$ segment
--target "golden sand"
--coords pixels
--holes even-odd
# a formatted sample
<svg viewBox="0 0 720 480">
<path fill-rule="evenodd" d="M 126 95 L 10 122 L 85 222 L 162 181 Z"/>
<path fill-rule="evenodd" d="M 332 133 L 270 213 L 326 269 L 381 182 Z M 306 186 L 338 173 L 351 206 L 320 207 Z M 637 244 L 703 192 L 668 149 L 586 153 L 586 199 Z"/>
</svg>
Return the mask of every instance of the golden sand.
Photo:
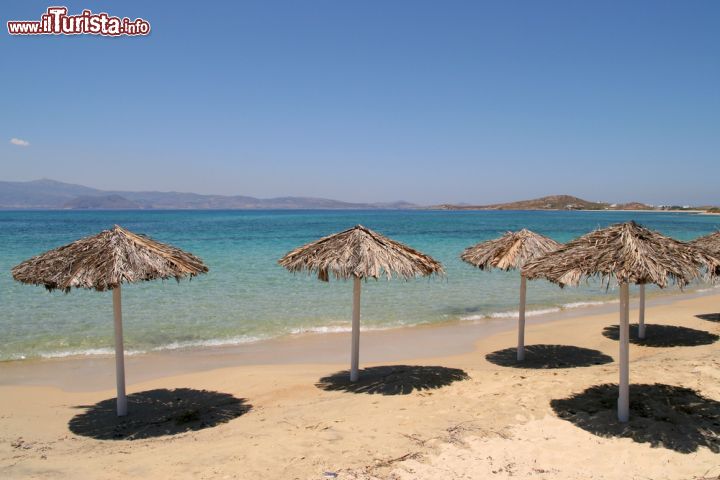
<svg viewBox="0 0 720 480">
<path fill-rule="evenodd" d="M 560 418 L 551 403 L 597 385 L 617 382 L 617 364 L 606 357 L 617 358 L 618 342 L 603 335 L 604 328 L 618 323 L 614 310 L 528 325 L 526 336 L 527 345 L 560 345 L 570 347 L 528 349 L 529 367 L 560 361 L 565 368 L 515 368 L 503 353 L 485 356 L 515 345 L 516 333 L 512 329 L 482 336 L 479 327 L 450 326 L 364 334 L 361 355 L 362 367 L 401 365 L 443 368 L 391 372 L 361 387 L 377 393 L 350 392 L 331 378 L 316 387 L 320 379 L 348 367 L 342 359 L 350 338 L 342 334 L 281 341 L 262 347 L 245 347 L 256 353 L 255 360 L 222 352 L 186 355 L 186 364 L 178 361 L 182 354 L 131 358 L 128 363 L 128 393 L 138 398 L 162 400 L 167 406 L 129 404 L 132 424 L 116 426 L 112 415 L 113 381 L 112 359 L 80 359 L 0 364 L 0 478 L 201 478 L 276 479 L 367 478 L 427 479 L 477 478 L 590 479 L 716 479 L 720 474 L 720 353 L 717 343 L 707 343 L 708 335 L 720 333 L 718 317 L 695 317 L 720 312 L 720 294 L 693 298 L 683 297 L 647 308 L 648 336 L 654 324 L 687 327 L 691 331 L 662 331 L 661 346 L 631 345 L 631 381 L 634 385 L 655 383 L 692 389 L 694 397 L 683 391 L 673 401 L 681 402 L 678 418 L 660 412 L 663 398 L 654 387 L 643 387 L 660 401 L 645 408 L 635 401 L 624 437 L 612 430 L 612 402 L 586 421 Z M 433 337 L 441 343 L 456 338 L 458 355 L 440 349 L 443 355 L 426 358 L 421 352 L 433 352 Z M 173 399 L 188 396 L 198 404 L 172 409 Z M 470 376 L 439 388 L 415 389 L 420 385 L 434 387 L 464 375 Z M 564 408 L 582 407 L 585 403 L 564 403 Z M 181 433 L 175 432 L 206 425 L 215 426 Z M 304 353 L 313 363 L 297 363 Z M 681 405 L 688 398 L 695 399 L 692 405 Z M 318 362 L 327 357 L 338 363 Z"/>
</svg>

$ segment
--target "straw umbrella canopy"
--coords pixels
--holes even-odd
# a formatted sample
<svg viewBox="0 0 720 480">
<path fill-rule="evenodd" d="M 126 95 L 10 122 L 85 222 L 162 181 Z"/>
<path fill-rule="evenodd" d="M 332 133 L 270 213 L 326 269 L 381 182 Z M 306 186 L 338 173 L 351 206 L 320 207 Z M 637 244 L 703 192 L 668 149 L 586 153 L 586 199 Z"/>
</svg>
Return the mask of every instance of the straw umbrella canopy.
<svg viewBox="0 0 720 480">
<path fill-rule="evenodd" d="M 698 238 L 688 243 L 693 246 L 700 249 L 717 258 L 720 258 L 720 232 L 717 232 Z M 639 305 L 638 338 L 644 339 L 646 335 L 645 322 L 645 285 L 641 284 L 639 287 Z"/>
<path fill-rule="evenodd" d="M 577 285 L 584 279 L 599 277 L 608 285 L 613 277 L 620 285 L 620 339 L 619 346 L 620 368 L 620 380 L 618 406 L 618 417 L 621 422 L 629 420 L 629 284 L 654 284 L 665 289 L 671 282 L 683 287 L 698 277 L 704 268 L 715 274 L 720 266 L 720 262 L 701 250 L 648 229 L 631 221 L 596 230 L 572 241 L 540 258 L 528 262 L 522 270 L 528 279 L 544 278 L 560 285 Z"/>
<path fill-rule="evenodd" d="M 207 267 L 198 257 L 174 247 L 131 232 L 116 225 L 112 229 L 103 231 L 96 235 L 87 237 L 28 259 L 12 269 L 13 278 L 22 283 L 45 286 L 49 290 L 61 290 L 67 293 L 73 288 L 93 289 L 98 291 L 113 290 L 117 395 L 117 415 L 122 416 L 127 414 L 127 403 L 125 391 L 124 357 L 121 302 L 121 284 L 160 279 L 191 277 L 208 271 Z"/>
<path fill-rule="evenodd" d="M 716 258 L 720 258 L 720 230 L 712 233 L 698 238 L 690 242 L 689 243 L 697 248 L 703 249 L 706 252 L 716 257 Z"/>
<path fill-rule="evenodd" d="M 720 256 L 720 231 L 719 231 L 700 237 L 688 243 L 694 246 L 703 249 L 707 252 L 711 253 L 715 256 Z"/>
<path fill-rule="evenodd" d="M 293 250 L 280 259 L 278 263 L 292 272 L 301 272 L 316 273 L 320 281 L 329 281 L 330 276 L 345 280 L 352 278 L 354 283 L 353 294 L 351 372 L 350 381 L 356 381 L 359 377 L 359 336 L 361 279 L 386 277 L 388 280 L 395 276 L 406 280 L 420 276 L 440 275 L 445 274 L 442 265 L 434 259 L 401 243 L 388 238 L 361 225 L 327 236 Z"/>
<path fill-rule="evenodd" d="M 528 261 L 543 255 L 560 247 L 561 244 L 550 238 L 525 229 L 515 232 L 508 232 L 499 238 L 479 243 L 464 250 L 461 256 L 462 260 L 482 270 L 488 270 L 494 268 L 500 269 L 505 271 L 521 269 Z M 522 361 L 525 357 L 524 340 L 526 296 L 526 277 L 521 273 L 519 314 L 518 323 L 518 337 L 517 360 Z"/>
</svg>

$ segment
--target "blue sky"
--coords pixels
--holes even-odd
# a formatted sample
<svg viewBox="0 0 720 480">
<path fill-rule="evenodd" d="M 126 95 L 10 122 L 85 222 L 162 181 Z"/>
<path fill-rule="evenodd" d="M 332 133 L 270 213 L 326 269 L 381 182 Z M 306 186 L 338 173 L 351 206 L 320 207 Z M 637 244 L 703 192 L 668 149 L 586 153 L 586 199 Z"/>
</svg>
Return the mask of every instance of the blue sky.
<svg viewBox="0 0 720 480">
<path fill-rule="evenodd" d="M 9 37 L 4 26 L 7 20 L 36 20 L 52 3 L 22 0 L 2 3 L 0 102 L 0 180 L 28 180 L 44 177 L 108 189 L 188 191 L 268 197 L 286 195 L 320 196 L 352 201 L 474 202 L 491 203 L 565 192 L 593 200 L 696 204 L 720 202 L 720 2 L 712 1 L 541 1 L 449 2 L 399 1 L 175 2 L 164 8 L 160 2 L 61 2 L 73 15 L 84 8 L 150 21 L 153 31 L 147 38 L 76 36 Z M 29 147 L 11 144 L 12 137 L 30 142 Z"/>
</svg>

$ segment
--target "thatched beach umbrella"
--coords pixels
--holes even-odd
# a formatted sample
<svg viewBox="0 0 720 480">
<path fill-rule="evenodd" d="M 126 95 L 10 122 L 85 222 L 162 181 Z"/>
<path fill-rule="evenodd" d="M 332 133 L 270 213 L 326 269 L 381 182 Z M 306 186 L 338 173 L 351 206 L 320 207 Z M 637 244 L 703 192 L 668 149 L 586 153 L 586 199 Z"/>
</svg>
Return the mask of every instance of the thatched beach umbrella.
<svg viewBox="0 0 720 480">
<path fill-rule="evenodd" d="M 349 229 L 320 239 L 300 247 L 286 254 L 278 263 L 292 272 L 316 272 L 320 280 L 328 282 L 330 275 L 338 279 L 353 279 L 352 348 L 350 381 L 356 381 L 359 376 L 359 336 L 361 279 L 385 277 L 389 279 L 394 276 L 405 279 L 444 273 L 442 265 L 431 257 L 362 226 L 358 225 Z"/>
<path fill-rule="evenodd" d="M 116 225 L 111 229 L 52 250 L 24 261 L 12 269 L 14 279 L 23 283 L 45 286 L 50 291 L 57 289 L 67 293 L 74 287 L 100 291 L 113 290 L 117 395 L 117 415 L 122 416 L 127 414 L 127 402 L 125 392 L 124 354 L 122 324 L 121 297 L 121 284 L 160 279 L 191 277 L 209 270 L 199 258 L 179 249 L 130 232 Z"/>
<path fill-rule="evenodd" d="M 513 269 L 521 269 L 528 261 L 543 255 L 560 247 L 559 243 L 549 238 L 526 229 L 515 232 L 508 232 L 500 238 L 482 242 L 464 250 L 461 256 L 462 260 L 482 270 L 495 268 L 507 271 Z M 524 342 L 526 295 L 526 277 L 521 274 L 518 331 L 517 361 L 522 361 L 525 357 Z"/>
<path fill-rule="evenodd" d="M 712 233 L 698 238 L 690 242 L 689 243 L 697 248 L 699 248 L 712 255 L 716 258 L 720 259 L 720 230 Z M 720 276 L 720 272 L 718 272 L 718 276 Z"/>
<path fill-rule="evenodd" d="M 694 246 L 703 249 L 707 252 L 717 257 L 720 257 L 720 231 L 719 231 L 700 237 L 688 243 Z"/>
<path fill-rule="evenodd" d="M 619 346 L 620 374 L 618 408 L 618 418 L 622 423 L 629 419 L 629 284 L 655 284 L 662 288 L 672 282 L 682 287 L 698 277 L 701 269 L 706 268 L 713 272 L 720 268 L 718 260 L 691 246 L 645 228 L 633 222 L 627 222 L 591 232 L 568 243 L 556 250 L 525 265 L 523 272 L 529 279 L 544 278 L 560 285 L 578 285 L 583 278 L 598 277 L 608 284 L 613 277 L 620 285 L 620 339 Z"/>
<path fill-rule="evenodd" d="M 720 232 L 717 232 L 701 237 L 687 243 L 706 252 L 708 254 L 720 259 Z M 645 318 L 645 285 L 641 284 L 639 287 L 639 309 L 638 332 L 638 339 L 645 339 L 646 335 Z"/>
</svg>

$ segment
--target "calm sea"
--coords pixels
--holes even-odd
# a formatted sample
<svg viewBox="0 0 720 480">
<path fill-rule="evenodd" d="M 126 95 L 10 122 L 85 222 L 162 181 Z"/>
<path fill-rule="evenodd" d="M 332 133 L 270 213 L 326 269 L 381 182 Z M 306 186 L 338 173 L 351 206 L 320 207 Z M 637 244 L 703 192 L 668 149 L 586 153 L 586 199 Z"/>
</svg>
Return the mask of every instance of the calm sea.
<svg viewBox="0 0 720 480">
<path fill-rule="evenodd" d="M 519 281 L 517 273 L 481 272 L 458 260 L 463 248 L 514 229 L 529 228 L 563 242 L 598 227 L 631 219 L 684 241 L 720 228 L 719 217 L 672 213 L 596 212 L 475 212 L 405 211 L 8 211 L 0 213 L 0 360 L 112 353 L 112 294 L 77 290 L 69 294 L 46 292 L 43 288 L 19 284 L 12 280 L 9 269 L 26 258 L 118 224 L 129 229 L 178 246 L 203 258 L 210 268 L 210 273 L 187 282 L 152 282 L 124 287 L 123 303 L 126 345 L 130 352 L 202 346 L 237 344 L 299 333 L 345 331 L 349 326 L 352 284 L 340 281 L 320 282 L 314 276 L 294 275 L 277 265 L 277 260 L 292 248 L 359 223 L 394 238 L 435 257 L 446 266 L 447 278 L 408 281 L 368 281 L 363 290 L 363 328 L 376 329 L 451 321 L 476 321 L 515 316 Z M 531 282 L 528 289 L 528 308 L 535 314 L 614 300 L 616 295 L 596 283 L 562 290 L 544 282 Z"/>
</svg>

